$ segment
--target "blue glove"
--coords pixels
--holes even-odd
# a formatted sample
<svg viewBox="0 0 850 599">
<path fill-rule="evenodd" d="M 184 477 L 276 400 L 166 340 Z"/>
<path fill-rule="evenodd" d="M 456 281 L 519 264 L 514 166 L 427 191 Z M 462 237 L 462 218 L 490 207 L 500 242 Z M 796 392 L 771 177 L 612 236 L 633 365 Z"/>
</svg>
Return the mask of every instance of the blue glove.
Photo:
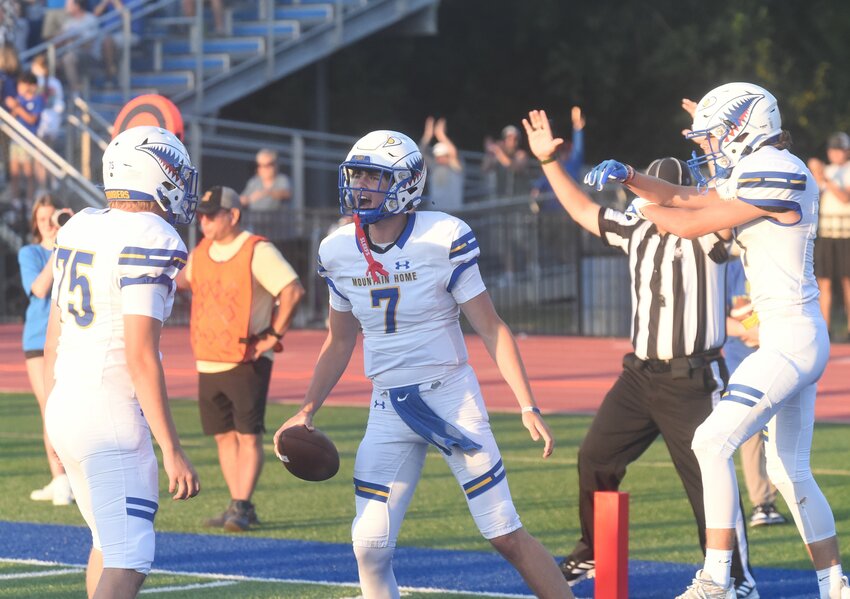
<svg viewBox="0 0 850 599">
<path fill-rule="evenodd" d="M 609 159 L 602 162 L 588 172 L 584 179 L 585 184 L 591 186 L 595 186 L 598 191 L 602 190 L 606 182 L 610 181 L 625 182 L 631 179 L 634 175 L 634 170 L 629 166 L 613 159 Z"/>
</svg>

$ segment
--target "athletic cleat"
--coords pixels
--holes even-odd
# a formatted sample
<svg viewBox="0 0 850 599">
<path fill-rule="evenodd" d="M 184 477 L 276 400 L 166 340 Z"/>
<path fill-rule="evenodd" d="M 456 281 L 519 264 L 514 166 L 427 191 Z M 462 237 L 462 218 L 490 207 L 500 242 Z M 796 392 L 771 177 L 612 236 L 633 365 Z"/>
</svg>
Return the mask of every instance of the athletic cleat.
<svg viewBox="0 0 850 599">
<path fill-rule="evenodd" d="M 758 592 L 754 583 L 750 583 L 744 580 L 740 585 L 735 588 L 735 595 L 737 599 L 760 599 L 760 596 Z"/>
<path fill-rule="evenodd" d="M 63 474 L 54 478 L 53 483 L 53 493 L 52 502 L 54 506 L 64 506 L 74 504 L 74 496 L 67 475 Z"/>
<path fill-rule="evenodd" d="M 248 501 L 237 500 L 232 502 L 233 509 L 225 519 L 223 526 L 226 531 L 233 532 L 243 532 L 248 530 L 252 524 L 258 523 L 254 505 Z"/>
<path fill-rule="evenodd" d="M 569 586 L 573 586 L 578 583 L 586 579 L 591 579 L 595 577 L 595 560 L 578 560 L 572 557 L 567 557 L 558 565 Z"/>
<path fill-rule="evenodd" d="M 766 503 L 754 507 L 750 520 L 750 526 L 753 527 L 768 525 L 782 524 L 786 522 L 786 520 L 777 510 L 773 503 Z"/>
<path fill-rule="evenodd" d="M 831 589 L 829 595 L 830 599 L 850 599 L 850 583 L 848 583 L 848 578 L 845 576 L 841 578 L 840 585 Z"/>
<path fill-rule="evenodd" d="M 703 570 L 699 570 L 693 580 L 691 585 L 687 588 L 683 594 L 679 595 L 676 599 L 736 599 L 736 592 L 731 582 L 727 587 L 722 587 L 716 584 Z"/>
<path fill-rule="evenodd" d="M 30 495 L 31 500 L 38 501 L 51 501 L 55 506 L 69 505 L 74 502 L 74 497 L 66 474 L 55 476 L 44 488 L 33 490 Z"/>
<path fill-rule="evenodd" d="M 205 520 L 204 523 L 205 527 L 218 528 L 225 527 L 225 523 L 229 517 L 236 513 L 236 500 L 231 500 L 231 501 L 227 509 L 218 516 Z M 248 523 L 251 525 L 257 525 L 260 523 L 256 515 L 256 512 L 253 504 L 249 504 L 248 513 Z"/>
<path fill-rule="evenodd" d="M 53 497 L 53 487 L 55 479 L 53 479 L 52 481 L 42 488 L 38 489 L 32 491 L 30 496 L 31 500 L 38 501 L 52 501 Z"/>
</svg>

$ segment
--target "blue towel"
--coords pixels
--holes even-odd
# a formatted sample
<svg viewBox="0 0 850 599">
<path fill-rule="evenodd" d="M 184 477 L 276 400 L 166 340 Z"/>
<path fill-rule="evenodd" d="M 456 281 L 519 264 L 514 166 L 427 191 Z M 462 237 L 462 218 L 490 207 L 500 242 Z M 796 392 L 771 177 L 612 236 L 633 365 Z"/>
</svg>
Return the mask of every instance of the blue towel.
<svg viewBox="0 0 850 599">
<path fill-rule="evenodd" d="M 452 447 L 457 447 L 464 451 L 482 449 L 481 445 L 471 440 L 455 427 L 441 418 L 428 407 L 422 399 L 419 392 L 419 385 L 412 385 L 389 390 L 390 400 L 396 412 L 409 428 L 447 455 L 452 455 Z"/>
</svg>

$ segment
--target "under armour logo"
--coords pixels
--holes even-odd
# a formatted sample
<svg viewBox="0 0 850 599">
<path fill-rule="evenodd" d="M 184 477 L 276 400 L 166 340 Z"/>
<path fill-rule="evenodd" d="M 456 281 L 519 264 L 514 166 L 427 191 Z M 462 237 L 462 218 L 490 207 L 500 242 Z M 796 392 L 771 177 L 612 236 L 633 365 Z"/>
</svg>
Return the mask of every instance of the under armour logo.
<svg viewBox="0 0 850 599">
<path fill-rule="evenodd" d="M 396 261 L 395 264 L 395 269 L 398 270 L 409 270 L 411 266 L 410 267 L 410 262 L 409 260 L 406 260 L 402 261 Z"/>
<path fill-rule="evenodd" d="M 408 398 L 409 394 L 405 394 L 404 396 L 399 396 L 397 399 L 397 401 L 402 402 L 406 400 Z"/>
<path fill-rule="evenodd" d="M 375 400 L 374 402 L 374 406 L 372 407 L 376 408 L 380 407 L 381 409 L 385 409 L 385 401 L 381 401 Z"/>
</svg>

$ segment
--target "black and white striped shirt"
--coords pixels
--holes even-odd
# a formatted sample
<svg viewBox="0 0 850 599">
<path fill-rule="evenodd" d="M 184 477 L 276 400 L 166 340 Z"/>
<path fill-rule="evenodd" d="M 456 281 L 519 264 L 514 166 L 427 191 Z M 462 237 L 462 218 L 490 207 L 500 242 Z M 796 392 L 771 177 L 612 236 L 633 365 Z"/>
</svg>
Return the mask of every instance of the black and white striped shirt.
<svg viewBox="0 0 850 599">
<path fill-rule="evenodd" d="M 632 289 L 632 342 L 636 355 L 642 359 L 668 359 L 682 357 L 720 348 L 725 340 L 725 276 L 729 244 L 714 233 L 692 240 L 683 239 L 672 234 L 659 235 L 655 224 L 604 207 L 599 213 L 599 228 L 603 241 L 610 246 L 620 248 L 628 255 Z"/>
</svg>

